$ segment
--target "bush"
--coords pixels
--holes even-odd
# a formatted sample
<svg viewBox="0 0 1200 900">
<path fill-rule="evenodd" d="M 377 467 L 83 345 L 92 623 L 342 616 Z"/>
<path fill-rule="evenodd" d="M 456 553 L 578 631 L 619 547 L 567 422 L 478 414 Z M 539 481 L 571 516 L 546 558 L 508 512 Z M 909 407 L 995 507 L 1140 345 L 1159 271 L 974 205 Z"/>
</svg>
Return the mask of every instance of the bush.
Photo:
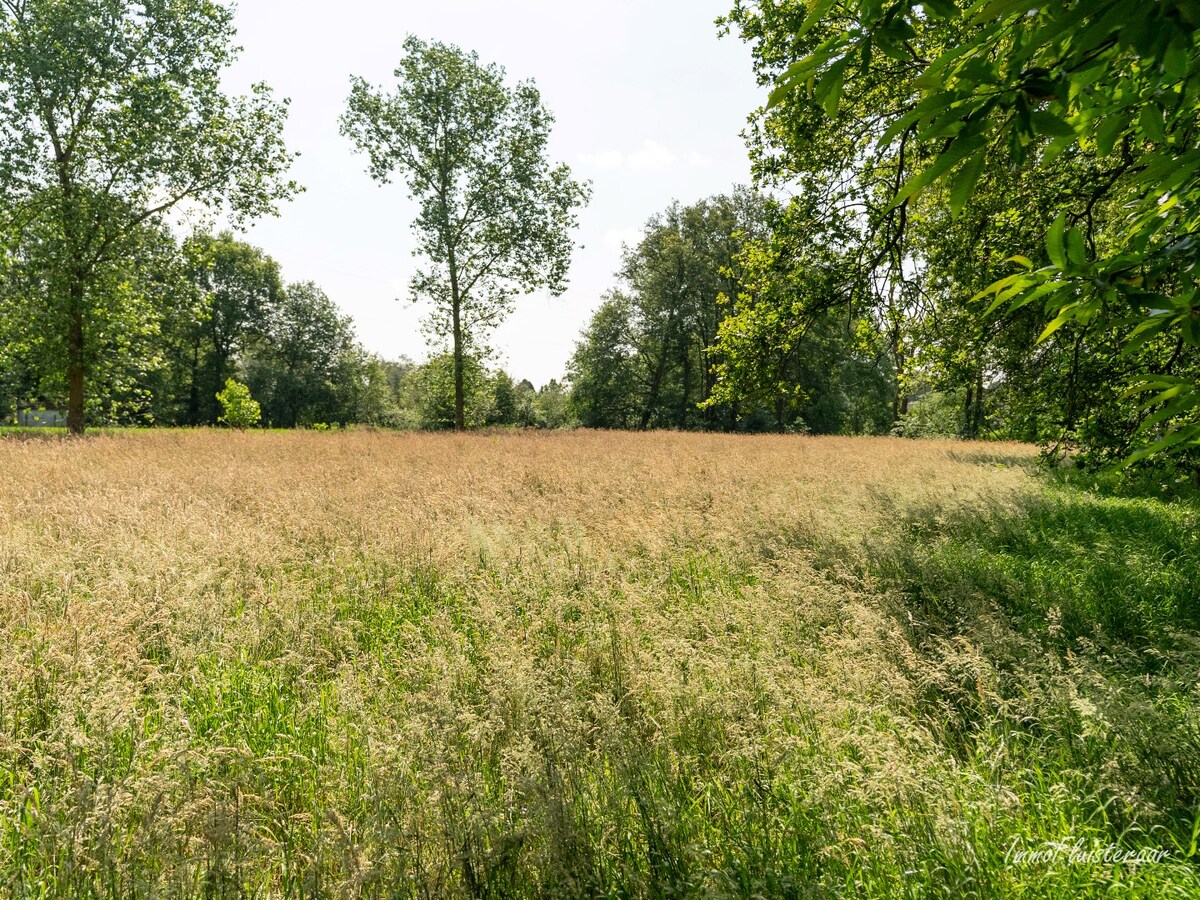
<svg viewBox="0 0 1200 900">
<path fill-rule="evenodd" d="M 261 409 L 259 403 L 253 399 L 247 386 L 233 379 L 228 379 L 223 390 L 216 395 L 222 411 L 219 421 L 235 429 L 242 430 L 257 425 L 261 418 Z"/>
</svg>

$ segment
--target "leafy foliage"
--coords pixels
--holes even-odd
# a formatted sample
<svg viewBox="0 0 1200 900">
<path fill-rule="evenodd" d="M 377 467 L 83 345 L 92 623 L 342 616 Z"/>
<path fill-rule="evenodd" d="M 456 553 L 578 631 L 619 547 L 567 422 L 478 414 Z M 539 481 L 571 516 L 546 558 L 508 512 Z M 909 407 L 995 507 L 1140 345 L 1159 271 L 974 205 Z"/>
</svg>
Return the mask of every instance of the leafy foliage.
<svg viewBox="0 0 1200 900">
<path fill-rule="evenodd" d="M 179 342 L 174 349 L 179 358 L 178 363 L 185 373 L 187 402 L 182 420 L 190 425 L 216 423 L 217 410 L 200 401 L 212 394 L 212 387 L 223 384 L 236 358 L 268 337 L 284 299 L 284 286 L 278 264 L 260 249 L 238 240 L 229 231 L 216 235 L 197 233 L 187 240 L 182 248 L 197 307 L 180 329 Z"/>
<path fill-rule="evenodd" d="M 233 379 L 228 379 L 222 391 L 215 395 L 221 409 L 220 422 L 238 430 L 243 430 L 257 425 L 261 419 L 261 409 L 259 403 L 252 398 L 249 387 Z"/>
<path fill-rule="evenodd" d="M 405 55 L 395 73 L 397 88 L 390 95 L 355 77 L 341 129 L 368 158 L 370 176 L 385 184 L 397 173 L 403 175 L 421 210 L 413 226 L 418 252 L 429 264 L 412 278 L 412 294 L 432 301 L 436 310 L 428 325 L 435 339 L 449 340 L 454 362 L 455 428 L 466 427 L 467 357 L 480 350 L 484 334 L 506 316 L 518 294 L 544 289 L 557 296 L 566 288 L 576 210 L 589 199 L 589 187 L 573 180 L 566 164 L 552 166 L 545 155 L 553 119 L 531 81 L 507 87 L 502 67 L 482 64 L 477 55 L 439 42 L 425 43 L 410 35 L 404 43 Z"/>
<path fill-rule="evenodd" d="M 1065 196 L 1057 213 L 1045 222 L 1044 265 L 1014 247 L 1013 261 L 1025 267 L 988 287 L 992 311 L 1037 306 L 1047 317 L 1038 339 L 1044 342 L 1066 327 L 1110 333 L 1118 340 L 1120 357 L 1130 357 L 1155 340 L 1174 345 L 1165 363 L 1127 375 L 1128 392 L 1146 396 L 1138 430 L 1144 444 L 1130 459 L 1200 445 L 1200 385 L 1195 367 L 1200 341 L 1200 311 L 1194 283 L 1200 192 L 1200 148 L 1196 146 L 1195 113 L 1200 95 L 1200 54 L 1197 42 L 1200 6 L 1189 0 L 1139 4 L 1097 0 L 1060 4 L 982 0 L 973 3 L 896 1 L 849 6 L 833 2 L 815 3 L 794 33 L 825 38 L 780 74 L 772 102 L 785 107 L 804 95 L 822 102 L 833 117 L 849 73 L 872 73 L 882 64 L 905 71 L 910 99 L 886 124 L 875 146 L 890 149 L 897 140 L 928 148 L 922 163 L 910 172 L 899 165 L 889 209 L 903 211 L 938 181 L 948 184 L 948 207 L 959 213 L 977 196 L 984 173 L 997 164 L 1050 166 L 1061 156 L 1078 158 L 1100 174 L 1079 202 Z M 959 37 L 951 43 L 928 39 L 935 28 Z"/>
<path fill-rule="evenodd" d="M 267 213 L 297 188 L 282 178 L 291 160 L 281 139 L 286 104 L 275 103 L 265 85 L 256 85 L 249 97 L 230 98 L 221 89 L 221 73 L 234 59 L 232 11 L 210 0 L 143 3 L 113 0 L 4 0 L 0 5 L 0 186 L 5 200 L 0 227 L 37 230 L 44 247 L 46 290 L 40 310 L 64 347 L 67 366 L 69 429 L 81 434 L 84 427 L 84 383 L 89 367 L 89 339 L 96 341 L 95 313 L 113 302 L 115 287 L 106 273 L 136 252 L 144 226 L 157 226 L 166 212 L 184 202 L 226 209 L 238 220 Z"/>
<path fill-rule="evenodd" d="M 362 352 L 355 342 L 352 322 L 316 284 L 308 282 L 290 285 L 266 326 L 269 339 L 259 344 L 245 362 L 246 380 L 263 403 L 267 419 L 277 427 L 330 423 L 346 424 L 356 420 L 352 391 L 361 375 Z"/>
</svg>

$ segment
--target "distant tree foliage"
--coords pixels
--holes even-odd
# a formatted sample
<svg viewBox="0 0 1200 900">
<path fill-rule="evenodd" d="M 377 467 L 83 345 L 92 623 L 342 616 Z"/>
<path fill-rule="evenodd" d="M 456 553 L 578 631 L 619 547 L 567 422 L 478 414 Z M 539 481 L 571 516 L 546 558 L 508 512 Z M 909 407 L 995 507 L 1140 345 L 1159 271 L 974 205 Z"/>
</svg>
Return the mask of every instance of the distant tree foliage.
<svg viewBox="0 0 1200 900">
<path fill-rule="evenodd" d="M 183 252 L 197 307 L 184 332 L 182 346 L 172 349 L 183 354 L 186 368 L 188 397 L 184 420 L 188 424 L 215 424 L 218 412 L 209 399 L 215 389 L 224 383 L 236 358 L 268 335 L 284 301 L 284 288 L 279 265 L 260 249 L 238 240 L 228 231 L 215 236 L 204 233 L 197 234 L 184 243 Z"/>
<path fill-rule="evenodd" d="M 161 393 L 157 382 L 163 362 L 164 344 L 174 310 L 186 308 L 189 289 L 175 238 L 165 229 L 146 224 L 125 239 L 130 255 L 113 259 L 93 269 L 93 285 L 99 299 L 90 309 L 88 318 L 90 339 L 84 356 L 91 381 L 84 408 L 87 421 L 97 424 L 150 424 L 156 420 L 156 405 Z M 0 415 L 25 407 L 66 410 L 69 396 L 68 334 L 62 328 L 55 294 L 56 226 L 33 221 L 10 246 L 6 264 L 0 267 Z"/>
<path fill-rule="evenodd" d="M 757 430 L 875 433 L 891 426 L 891 364 L 886 345 L 871 319 L 845 317 L 846 298 L 838 285 L 838 259 L 817 245 L 786 244 L 777 205 L 750 191 L 742 189 L 689 206 L 674 205 L 648 222 L 642 241 L 625 251 L 620 287 L 607 295 L 584 331 L 569 366 L 572 411 L 586 427 Z"/>
<path fill-rule="evenodd" d="M 273 100 L 267 87 L 257 84 L 249 97 L 230 98 L 222 90 L 220 78 L 235 56 L 232 10 L 210 0 L 144 3 L 127 0 L 0 0 L 0 231 L 38 234 L 37 253 L 24 252 L 24 261 L 37 266 L 43 287 L 37 299 L 40 319 L 60 348 L 67 389 L 67 421 L 71 433 L 82 434 L 85 422 L 85 381 L 109 354 L 102 346 L 110 337 L 111 310 L 120 307 L 124 321 L 138 329 L 153 328 L 153 312 L 141 313 L 137 295 L 124 289 L 121 272 L 141 253 L 147 229 L 159 226 L 165 213 L 185 202 L 226 209 L 238 220 L 270 212 L 297 188 L 283 177 L 292 159 L 281 141 L 286 106 Z"/>
<path fill-rule="evenodd" d="M 368 158 L 370 175 L 384 184 L 399 173 L 421 208 L 412 228 L 427 266 L 412 278 L 412 295 L 433 301 L 435 312 L 428 325 L 437 341 L 448 341 L 453 363 L 455 428 L 467 426 L 471 354 L 480 352 L 485 334 L 508 314 L 517 295 L 544 289 L 557 296 L 565 290 L 577 209 L 586 203 L 590 190 L 572 178 L 567 165 L 551 165 L 546 156 L 552 118 L 531 81 L 508 87 L 502 67 L 482 64 L 477 55 L 439 42 L 426 43 L 410 36 L 404 41 L 404 57 L 395 72 L 397 88 L 389 94 L 355 77 L 341 129 Z"/>
<path fill-rule="evenodd" d="M 88 398 L 88 421 L 101 425 L 249 425 L 234 424 L 221 398 L 241 403 L 240 394 L 227 392 L 229 382 L 244 386 L 264 424 L 274 427 L 339 427 L 357 424 L 391 428 L 445 429 L 456 426 L 453 355 L 437 354 L 425 363 L 384 360 L 361 347 L 351 319 L 314 283 L 284 285 L 279 265 L 260 249 L 227 234 L 196 233 L 180 243 L 166 230 L 145 228 L 138 254 L 112 270 L 121 283 L 113 298 L 129 296 L 132 309 L 114 302 L 96 312 L 105 316 Z M 67 395 L 65 373 L 55 362 L 57 334 L 40 320 L 46 286 L 37 251 L 36 232 L 30 231 L 25 242 L 13 246 L 0 269 L 0 421 L 14 418 L 19 409 L 59 409 Z M 467 359 L 467 425 L 474 427 L 561 427 L 571 423 L 565 389 L 553 380 L 540 391 L 473 355 Z"/>
<path fill-rule="evenodd" d="M 223 389 L 215 395 L 220 408 L 219 422 L 237 430 L 243 430 L 258 425 L 261 419 L 261 406 L 252 398 L 249 387 L 231 378 L 227 380 Z"/>
</svg>

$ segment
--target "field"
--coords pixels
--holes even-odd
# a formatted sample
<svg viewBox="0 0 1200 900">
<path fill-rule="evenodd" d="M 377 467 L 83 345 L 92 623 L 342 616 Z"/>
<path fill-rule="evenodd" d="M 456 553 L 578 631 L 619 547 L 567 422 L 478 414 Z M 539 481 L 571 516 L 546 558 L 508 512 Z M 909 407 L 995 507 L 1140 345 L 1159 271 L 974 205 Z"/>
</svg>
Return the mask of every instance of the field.
<svg viewBox="0 0 1200 900">
<path fill-rule="evenodd" d="M 869 439 L 568 432 L 455 435 L 160 432 L 70 440 L 0 439 L 0 895 L 7 897 L 936 897 L 1197 896 L 1200 780 L 1200 508 L 1193 501 L 1121 496 L 1077 472 L 1044 473 L 1027 446 Z M 1150 862 L 1071 858 L 1063 848 L 1161 852 Z M 1046 860 L 1020 854 L 1058 846 Z"/>
</svg>

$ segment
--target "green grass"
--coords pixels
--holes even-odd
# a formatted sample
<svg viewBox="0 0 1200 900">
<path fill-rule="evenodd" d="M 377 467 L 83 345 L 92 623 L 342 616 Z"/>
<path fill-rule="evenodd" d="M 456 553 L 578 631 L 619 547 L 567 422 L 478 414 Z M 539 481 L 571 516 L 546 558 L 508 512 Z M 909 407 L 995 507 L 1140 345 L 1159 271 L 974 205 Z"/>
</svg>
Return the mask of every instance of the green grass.
<svg viewBox="0 0 1200 900">
<path fill-rule="evenodd" d="M 762 477 L 752 503 L 674 488 L 639 485 L 637 541 L 609 546 L 587 536 L 568 504 L 597 516 L 593 498 L 570 500 L 592 476 L 541 472 L 536 504 L 515 493 L 475 518 L 441 519 L 440 539 L 470 536 L 444 553 L 367 512 L 376 484 L 318 520 L 294 509 L 334 466 L 321 458 L 278 507 L 262 510 L 241 482 L 172 507 L 177 481 L 159 481 L 163 521 L 62 512 L 55 529 L 10 520 L 10 540 L 49 541 L 79 554 L 37 569 L 39 542 L 0 560 L 7 676 L 0 680 L 0 896 L 17 898 L 474 897 L 1191 897 L 1200 895 L 1200 502 L 1133 496 L 1032 470 L 1010 494 L 919 494 L 896 478 L 870 487 L 871 514 L 824 529 L 785 495 L 769 500 L 786 476 Z M 1156 864 L 1013 863 L 1012 852 L 1058 844 L 1170 851 Z M 129 475 L 85 473 L 94 489 L 140 502 L 149 470 L 133 442 L 101 448 L 124 457 Z M 739 514 L 744 544 L 706 537 L 712 503 Z M 1026 461 L 999 457 L 963 462 L 963 484 Z M 434 503 L 437 487 L 416 501 L 399 488 L 384 508 L 398 516 Z M 525 486 L 524 474 L 479 463 L 478 471 Z M 220 460 L 246 445 L 209 434 Z M 415 480 L 428 478 L 422 456 L 410 450 Z M 357 459 L 378 437 L 350 437 Z M 331 483 L 343 494 L 354 481 L 338 471 Z M 702 525 L 689 532 L 683 517 L 693 507 Z"/>
<path fill-rule="evenodd" d="M 894 532 L 869 537 L 860 570 L 892 594 L 928 686 L 913 711 L 975 777 L 1004 782 L 1031 817 L 1008 827 L 1025 844 L 1085 835 L 1095 842 L 1168 849 L 1176 866 L 1143 868 L 1111 883 L 1144 896 L 1183 896 L 1196 889 L 1196 836 L 1200 826 L 1200 657 L 1200 505 L 1193 496 L 1173 502 L 1126 496 L 1043 475 L 1045 487 L 1016 510 L 970 510 L 948 515 L 941 509 L 896 509 Z M 1043 890 L 1102 890 L 1104 883 L 1068 882 L 1047 874 Z"/>
</svg>

